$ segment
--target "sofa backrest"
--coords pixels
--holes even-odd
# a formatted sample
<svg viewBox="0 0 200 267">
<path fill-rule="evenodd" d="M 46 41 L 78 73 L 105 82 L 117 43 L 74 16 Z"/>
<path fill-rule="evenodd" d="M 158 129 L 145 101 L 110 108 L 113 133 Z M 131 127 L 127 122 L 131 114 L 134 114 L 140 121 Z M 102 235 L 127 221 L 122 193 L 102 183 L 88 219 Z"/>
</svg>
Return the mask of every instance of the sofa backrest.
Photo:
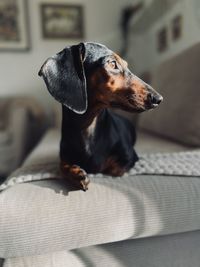
<svg viewBox="0 0 200 267">
<path fill-rule="evenodd" d="M 145 130 L 190 146 L 200 146 L 200 44 L 196 45 L 170 60 L 164 63 L 152 72 L 152 84 L 155 89 L 163 95 L 164 99 L 163 103 L 156 109 L 151 112 L 147 112 L 141 115 L 139 126 L 140 128 Z"/>
</svg>

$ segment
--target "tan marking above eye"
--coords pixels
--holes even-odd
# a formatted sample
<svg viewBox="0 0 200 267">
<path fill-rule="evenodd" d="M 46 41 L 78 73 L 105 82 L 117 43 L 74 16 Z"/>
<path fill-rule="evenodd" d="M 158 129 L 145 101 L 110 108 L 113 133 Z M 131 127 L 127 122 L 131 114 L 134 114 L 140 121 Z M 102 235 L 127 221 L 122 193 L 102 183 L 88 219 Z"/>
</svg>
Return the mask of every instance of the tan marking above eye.
<svg viewBox="0 0 200 267">
<path fill-rule="evenodd" d="M 119 56 L 120 55 L 114 54 L 114 56 L 117 61 L 123 68 L 127 68 L 128 67 L 128 63 Z"/>
</svg>

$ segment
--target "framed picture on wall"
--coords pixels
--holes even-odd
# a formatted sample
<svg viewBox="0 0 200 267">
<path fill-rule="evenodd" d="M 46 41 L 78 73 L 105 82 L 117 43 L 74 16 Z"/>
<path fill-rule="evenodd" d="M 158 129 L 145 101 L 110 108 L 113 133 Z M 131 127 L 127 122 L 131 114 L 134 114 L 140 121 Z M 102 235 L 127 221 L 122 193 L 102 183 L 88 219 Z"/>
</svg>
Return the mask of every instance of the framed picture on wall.
<svg viewBox="0 0 200 267">
<path fill-rule="evenodd" d="M 29 42 L 27 17 L 27 0 L 0 0 L 0 50 L 10 50 L 23 51 L 28 49 L 29 47 Z"/>
<path fill-rule="evenodd" d="M 172 21 L 172 38 L 174 41 L 180 39 L 182 35 L 183 21 L 183 17 L 181 15 L 177 15 Z"/>
<path fill-rule="evenodd" d="M 167 49 L 168 45 L 168 34 L 167 27 L 164 27 L 158 32 L 157 37 L 157 48 L 159 52 L 163 52 Z"/>
<path fill-rule="evenodd" d="M 63 39 L 67 38 L 74 39 L 82 39 L 84 36 L 83 13 L 83 6 L 79 5 L 57 4 L 42 4 L 41 7 L 42 29 L 43 38 L 54 39 Z"/>
</svg>

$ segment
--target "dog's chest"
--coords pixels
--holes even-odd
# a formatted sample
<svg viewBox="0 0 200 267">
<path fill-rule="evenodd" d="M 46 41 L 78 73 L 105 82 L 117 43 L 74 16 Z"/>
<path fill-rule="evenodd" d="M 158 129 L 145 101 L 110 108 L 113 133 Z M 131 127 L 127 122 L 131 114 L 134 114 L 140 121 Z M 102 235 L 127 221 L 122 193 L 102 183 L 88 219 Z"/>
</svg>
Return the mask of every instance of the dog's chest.
<svg viewBox="0 0 200 267">
<path fill-rule="evenodd" d="M 92 154 L 92 149 L 94 145 L 95 132 L 96 132 L 97 117 L 95 117 L 92 122 L 86 130 L 85 129 L 83 134 L 84 136 L 84 142 L 86 153 L 90 155 Z"/>
</svg>

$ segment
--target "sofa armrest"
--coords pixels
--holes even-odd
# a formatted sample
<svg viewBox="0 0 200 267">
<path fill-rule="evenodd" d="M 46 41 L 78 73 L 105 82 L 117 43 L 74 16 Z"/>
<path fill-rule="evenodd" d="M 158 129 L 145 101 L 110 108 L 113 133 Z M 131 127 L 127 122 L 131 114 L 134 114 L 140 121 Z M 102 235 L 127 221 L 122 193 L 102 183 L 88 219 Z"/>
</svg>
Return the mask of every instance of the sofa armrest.
<svg viewBox="0 0 200 267">
<path fill-rule="evenodd" d="M 13 146 L 14 151 L 17 152 L 19 161 L 24 157 L 26 150 L 26 145 L 28 141 L 28 135 L 29 117 L 29 113 L 27 109 L 23 107 L 16 107 L 15 109 L 11 111 L 9 127 L 8 126 L 8 131 L 12 134 Z"/>
<path fill-rule="evenodd" d="M 11 111 L 10 110 L 10 114 L 8 124 L 6 129 L 4 129 L 4 135 L 7 136 L 7 140 L 4 141 L 6 142 L 1 142 L 0 149 L 1 158 L 0 161 L 0 172 L 6 174 L 11 172 L 12 171 L 21 164 L 22 160 L 23 160 L 26 153 L 26 149 L 28 133 L 28 127 L 29 117 L 28 112 L 25 108 L 21 107 L 17 107 Z"/>
<path fill-rule="evenodd" d="M 200 202 L 200 179 L 196 178 L 170 177 L 160 176 L 130 176 L 119 178 L 108 178 L 97 176 L 93 178 L 88 192 L 83 192 L 78 190 L 74 190 L 68 186 L 63 181 L 54 179 L 15 185 L 4 191 L 0 195 L 0 257 L 5 258 L 42 254 L 58 251 L 66 250 L 129 239 L 178 233 L 196 230 L 200 230 L 200 214 L 199 210 Z"/>
</svg>

